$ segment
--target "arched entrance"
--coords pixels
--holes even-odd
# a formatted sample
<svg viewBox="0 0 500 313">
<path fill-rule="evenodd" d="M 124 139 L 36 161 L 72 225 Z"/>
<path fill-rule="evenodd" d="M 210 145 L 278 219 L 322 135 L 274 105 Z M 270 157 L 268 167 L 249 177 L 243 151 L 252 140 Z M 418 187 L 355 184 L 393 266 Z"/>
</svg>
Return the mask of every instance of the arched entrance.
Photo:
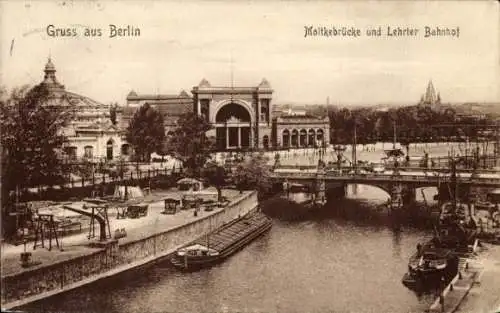
<svg viewBox="0 0 500 313">
<path fill-rule="evenodd" d="M 112 160 L 113 158 L 113 151 L 114 141 L 111 139 L 110 138 L 107 142 L 106 147 L 106 159 L 108 160 Z"/>
<path fill-rule="evenodd" d="M 251 144 L 250 135 L 251 116 L 249 111 L 243 106 L 237 103 L 232 102 L 219 109 L 215 116 L 216 128 L 216 145 L 218 150 L 249 148 Z"/>
<path fill-rule="evenodd" d="M 289 147 L 290 145 L 290 133 L 288 129 L 285 129 L 282 134 L 282 146 L 285 147 Z"/>
<path fill-rule="evenodd" d="M 263 135 L 263 146 L 265 150 L 266 148 L 266 151 L 269 147 L 269 138 L 266 134 L 264 137 Z"/>
</svg>

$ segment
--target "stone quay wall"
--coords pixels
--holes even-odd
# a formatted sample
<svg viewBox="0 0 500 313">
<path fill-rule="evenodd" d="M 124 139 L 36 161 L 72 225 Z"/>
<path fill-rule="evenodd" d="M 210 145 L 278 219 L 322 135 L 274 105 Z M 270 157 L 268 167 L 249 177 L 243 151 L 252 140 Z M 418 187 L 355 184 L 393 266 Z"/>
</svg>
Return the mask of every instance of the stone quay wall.
<svg viewBox="0 0 500 313">
<path fill-rule="evenodd" d="M 63 261 L 34 268 L 12 275 L 2 277 L 2 308 L 6 309 L 13 308 L 88 284 L 103 278 L 111 276 L 143 265 L 172 254 L 176 249 L 233 220 L 256 210 L 258 205 L 257 192 L 249 192 L 243 194 L 228 205 L 222 210 L 206 216 L 201 217 L 189 223 L 172 228 L 165 231 L 153 234 L 138 240 L 121 244 L 116 240 L 108 242 L 102 247 L 90 252 L 86 255 Z"/>
</svg>

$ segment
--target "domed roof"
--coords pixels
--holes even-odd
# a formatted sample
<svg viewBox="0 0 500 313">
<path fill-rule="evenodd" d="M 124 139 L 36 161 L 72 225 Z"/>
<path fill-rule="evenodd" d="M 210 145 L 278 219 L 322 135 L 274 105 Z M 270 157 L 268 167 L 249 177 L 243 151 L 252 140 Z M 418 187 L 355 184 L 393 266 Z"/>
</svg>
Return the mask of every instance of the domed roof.
<svg viewBox="0 0 500 313">
<path fill-rule="evenodd" d="M 127 96 L 128 97 L 137 97 L 137 93 L 133 90 L 131 90 Z"/>
<path fill-rule="evenodd" d="M 184 90 L 181 91 L 179 96 L 182 97 L 189 97 L 189 94 Z"/>
</svg>

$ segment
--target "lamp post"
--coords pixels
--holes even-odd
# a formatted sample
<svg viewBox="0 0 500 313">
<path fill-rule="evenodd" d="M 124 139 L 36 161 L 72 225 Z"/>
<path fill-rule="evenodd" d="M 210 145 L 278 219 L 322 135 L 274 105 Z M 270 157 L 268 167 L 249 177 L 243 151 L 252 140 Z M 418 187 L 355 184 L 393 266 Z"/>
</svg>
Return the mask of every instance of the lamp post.
<svg viewBox="0 0 500 313">
<path fill-rule="evenodd" d="M 352 156 L 352 160 L 354 172 L 354 174 L 357 174 L 357 157 L 356 153 L 357 141 L 357 131 L 356 120 L 354 117 L 354 130 L 353 143 Z"/>
</svg>

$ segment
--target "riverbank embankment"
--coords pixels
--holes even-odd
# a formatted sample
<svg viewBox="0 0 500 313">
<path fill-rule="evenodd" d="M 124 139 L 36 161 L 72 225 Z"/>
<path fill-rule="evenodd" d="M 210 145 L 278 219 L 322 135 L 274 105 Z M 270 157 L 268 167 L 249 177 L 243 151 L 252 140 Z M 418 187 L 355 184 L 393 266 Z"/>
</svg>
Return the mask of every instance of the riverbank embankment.
<svg viewBox="0 0 500 313">
<path fill-rule="evenodd" d="M 430 308 L 429 312 L 442 312 L 447 313 L 464 312 L 475 312 L 479 313 L 496 312 L 500 306 L 500 246 L 487 244 L 482 244 L 482 248 L 478 248 L 478 253 L 466 259 L 459 270 L 459 273 L 442 292 L 441 297 L 438 297 L 434 303 Z"/>
<path fill-rule="evenodd" d="M 237 218 L 255 210 L 258 205 L 257 193 L 252 191 L 244 192 L 243 194 L 233 191 L 233 196 L 230 202 L 226 206 L 210 212 L 202 212 L 195 217 L 191 210 L 172 215 L 163 215 L 157 210 L 149 211 L 153 222 L 128 230 L 126 238 L 102 242 L 91 247 L 87 244 L 64 245 L 64 251 L 48 251 L 44 249 L 33 250 L 33 261 L 42 260 L 41 264 L 28 268 L 21 268 L 18 254 L 2 256 L 3 265 L 2 280 L 2 309 L 9 309 L 17 307 L 52 296 L 143 265 L 168 256 L 181 246 Z M 161 208 L 161 203 L 154 203 L 151 207 Z"/>
<path fill-rule="evenodd" d="M 484 250 L 475 261 L 476 265 L 479 269 L 479 272 L 474 283 L 469 291 L 454 311 L 458 313 L 474 312 L 481 313 L 500 312 L 500 245 L 483 244 L 485 252 Z"/>
</svg>

